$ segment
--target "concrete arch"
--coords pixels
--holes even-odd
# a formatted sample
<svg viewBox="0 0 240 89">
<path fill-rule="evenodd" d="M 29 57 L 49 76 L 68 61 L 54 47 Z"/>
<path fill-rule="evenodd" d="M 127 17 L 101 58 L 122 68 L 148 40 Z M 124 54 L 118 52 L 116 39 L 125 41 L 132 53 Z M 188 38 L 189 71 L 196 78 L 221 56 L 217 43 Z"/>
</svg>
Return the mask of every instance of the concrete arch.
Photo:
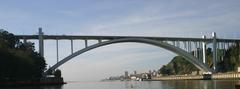
<svg viewBox="0 0 240 89">
<path fill-rule="evenodd" d="M 70 55 L 66 57 L 60 61 L 56 64 L 54 65 L 45 72 L 45 74 L 49 73 L 53 70 L 54 70 L 63 64 L 75 57 L 83 53 L 96 48 L 107 45 L 117 43 L 130 42 L 143 43 L 152 45 L 160 47 L 173 52 L 181 56 L 182 56 L 188 61 L 194 65 L 201 70 L 206 72 L 210 71 L 208 72 L 213 72 L 212 69 L 208 68 L 206 65 L 199 61 L 193 56 L 184 50 L 176 47 L 172 45 L 162 42 L 156 40 L 141 38 L 125 38 L 121 39 L 117 39 L 106 41 L 92 45 L 77 51 Z"/>
</svg>

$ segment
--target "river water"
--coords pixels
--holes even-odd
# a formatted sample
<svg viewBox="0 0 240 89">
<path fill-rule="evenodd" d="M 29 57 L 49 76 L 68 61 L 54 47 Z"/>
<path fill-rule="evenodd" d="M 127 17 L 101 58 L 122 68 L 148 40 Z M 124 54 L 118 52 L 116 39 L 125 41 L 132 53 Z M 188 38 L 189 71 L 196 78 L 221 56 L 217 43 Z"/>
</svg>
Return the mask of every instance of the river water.
<svg viewBox="0 0 240 89">
<path fill-rule="evenodd" d="M 50 86 L 32 87 L 22 87 L 0 88 L 3 89 L 235 89 L 235 84 L 240 83 L 240 80 L 179 80 L 175 81 L 115 81 L 97 82 L 67 82 L 69 83 L 61 86 Z"/>
</svg>

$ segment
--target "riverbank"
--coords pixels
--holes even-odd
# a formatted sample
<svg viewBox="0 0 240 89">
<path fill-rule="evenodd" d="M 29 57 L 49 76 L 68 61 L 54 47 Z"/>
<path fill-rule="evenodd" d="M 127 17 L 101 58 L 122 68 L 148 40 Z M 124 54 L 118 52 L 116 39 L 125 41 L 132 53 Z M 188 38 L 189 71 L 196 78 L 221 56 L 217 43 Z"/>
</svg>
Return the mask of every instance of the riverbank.
<svg viewBox="0 0 240 89">
<path fill-rule="evenodd" d="M 0 81 L 0 87 L 11 87 L 26 86 L 35 86 L 50 85 L 62 85 L 67 83 L 65 82 L 64 82 L 63 78 L 48 77 L 48 78 L 35 79 L 29 80 L 14 81 L 6 80 L 4 81 Z"/>
<path fill-rule="evenodd" d="M 216 73 L 218 74 L 206 75 L 174 75 L 168 76 L 152 77 L 151 79 L 147 79 L 147 81 L 154 81 L 169 80 L 210 80 L 225 79 L 240 79 L 240 73 Z"/>
</svg>

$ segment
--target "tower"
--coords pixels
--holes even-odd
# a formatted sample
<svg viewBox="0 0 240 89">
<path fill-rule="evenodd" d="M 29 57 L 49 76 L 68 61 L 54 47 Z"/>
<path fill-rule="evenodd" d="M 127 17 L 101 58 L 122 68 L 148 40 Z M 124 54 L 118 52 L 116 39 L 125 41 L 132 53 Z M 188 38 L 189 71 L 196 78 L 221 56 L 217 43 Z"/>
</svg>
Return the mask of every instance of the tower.
<svg viewBox="0 0 240 89">
<path fill-rule="evenodd" d="M 128 71 L 125 71 L 125 77 L 124 75 L 125 79 L 127 79 L 129 78 L 128 73 Z"/>
</svg>

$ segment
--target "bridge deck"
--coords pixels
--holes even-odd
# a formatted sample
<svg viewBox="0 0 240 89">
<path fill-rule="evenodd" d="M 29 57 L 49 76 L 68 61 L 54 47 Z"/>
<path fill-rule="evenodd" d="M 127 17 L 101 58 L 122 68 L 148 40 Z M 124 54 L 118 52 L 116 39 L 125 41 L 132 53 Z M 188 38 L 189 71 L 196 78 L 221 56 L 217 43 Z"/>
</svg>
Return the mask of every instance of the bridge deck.
<svg viewBox="0 0 240 89">
<path fill-rule="evenodd" d="M 62 40 L 87 40 L 85 39 L 90 40 L 110 40 L 114 39 L 129 38 L 142 38 L 158 40 L 163 41 L 197 41 L 195 42 L 204 41 L 211 41 L 213 40 L 209 38 L 205 39 L 201 38 L 192 38 L 176 37 L 155 37 L 139 36 L 85 36 L 69 35 L 44 35 L 44 39 L 47 40 L 57 40 L 55 39 Z M 15 35 L 17 38 L 22 39 L 28 39 L 26 40 L 33 39 L 38 39 L 38 35 Z M 240 39 L 217 39 L 218 42 L 240 42 Z"/>
</svg>

